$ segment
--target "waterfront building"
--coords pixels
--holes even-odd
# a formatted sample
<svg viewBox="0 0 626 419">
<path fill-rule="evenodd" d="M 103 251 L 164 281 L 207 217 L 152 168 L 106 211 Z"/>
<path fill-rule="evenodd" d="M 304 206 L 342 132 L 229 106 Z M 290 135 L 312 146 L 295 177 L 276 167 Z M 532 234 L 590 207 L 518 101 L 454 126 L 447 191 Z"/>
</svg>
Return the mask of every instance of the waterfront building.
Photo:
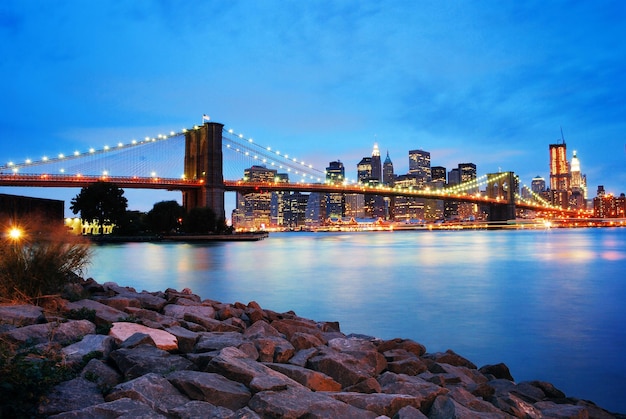
<svg viewBox="0 0 626 419">
<path fill-rule="evenodd" d="M 248 194 L 237 193 L 236 208 L 236 213 L 233 214 L 233 226 L 242 229 L 265 229 L 271 225 L 271 208 L 272 192 L 253 192 Z M 264 166 L 255 165 L 244 170 L 243 182 L 274 182 L 285 177 L 277 178 L 277 170 L 269 169 Z"/>
<path fill-rule="evenodd" d="M 402 221 L 406 222 L 424 219 L 424 200 L 420 198 L 405 196 L 396 196 L 394 203 L 394 219 L 397 221 Z M 396 176 L 395 186 L 405 189 L 413 189 L 417 190 L 418 186 L 418 180 L 417 176 L 409 174 Z"/>
<path fill-rule="evenodd" d="M 306 214 L 306 209 L 309 197 L 309 194 L 304 194 L 299 192 L 295 192 L 284 197 L 284 213 L 283 217 L 284 221 L 283 227 L 292 230 L 298 230 L 305 226 Z"/>
<path fill-rule="evenodd" d="M 531 184 L 531 188 L 532 192 L 542 195 L 541 194 L 546 191 L 546 182 L 544 178 L 538 175 L 532 179 Z"/>
<path fill-rule="evenodd" d="M 376 187 L 381 183 L 382 177 L 382 168 L 379 149 L 377 144 L 374 144 L 373 152 L 371 157 L 364 157 L 357 166 L 357 174 L 359 183 L 361 183 L 370 187 Z M 364 197 L 364 208 L 366 217 L 385 217 L 385 202 L 381 196 L 368 195 Z"/>
<path fill-rule="evenodd" d="M 317 227 L 321 226 L 326 218 L 326 205 L 325 194 L 314 192 L 309 194 L 305 212 L 305 225 L 310 228 L 313 227 Z"/>
<path fill-rule="evenodd" d="M 460 184 L 475 181 L 477 177 L 477 169 L 475 164 L 471 163 L 460 163 L 458 166 Z M 478 213 L 478 207 L 476 204 L 468 203 L 461 203 L 457 203 L 457 215 L 461 220 L 465 220 L 475 218 Z M 476 185 L 468 189 L 464 190 L 465 193 L 472 194 L 479 192 L 479 187 Z"/>
<path fill-rule="evenodd" d="M 567 160 L 567 153 L 565 140 L 561 143 L 553 144 L 549 144 L 550 158 L 550 191 L 552 204 L 564 208 L 568 208 L 569 204 L 569 200 L 571 177 L 569 164 Z"/>
<path fill-rule="evenodd" d="M 431 166 L 431 159 L 430 152 L 418 149 L 409 151 L 409 169 L 408 173 L 416 177 L 418 184 L 418 188 L 423 188 L 427 182 L 432 181 Z"/>
<path fill-rule="evenodd" d="M 393 164 L 390 158 L 388 150 L 387 152 L 386 158 L 383 164 L 382 183 L 388 186 L 393 186 L 395 177 Z"/>
<path fill-rule="evenodd" d="M 442 182 L 442 185 L 445 186 L 447 182 L 446 175 L 446 168 L 441 166 L 434 166 L 432 167 L 431 168 L 431 174 L 432 182 Z"/>
<path fill-rule="evenodd" d="M 284 216 L 285 198 L 289 193 L 284 191 L 280 191 L 278 192 L 272 192 L 270 202 L 270 225 L 273 227 L 282 227 L 284 224 Z M 289 183 L 289 178 L 287 173 L 277 173 L 274 178 L 274 181 L 278 183 Z"/>
<path fill-rule="evenodd" d="M 326 215 L 329 217 L 343 217 L 345 213 L 345 195 L 341 193 L 325 193 L 326 205 Z M 340 185 L 344 183 L 345 179 L 345 169 L 343 163 L 339 161 L 334 161 L 329 163 L 329 165 L 326 169 L 326 183 Z"/>
<path fill-rule="evenodd" d="M 363 194 L 345 194 L 345 209 L 344 211 L 345 217 L 358 218 L 365 218 L 365 198 Z"/>
<path fill-rule="evenodd" d="M 587 194 L 587 186 L 586 175 L 581 172 L 580 160 L 578 158 L 576 150 L 574 149 L 571 164 L 570 176 L 571 178 L 571 185 L 570 207 L 580 209 L 586 209 L 588 197 Z"/>
</svg>

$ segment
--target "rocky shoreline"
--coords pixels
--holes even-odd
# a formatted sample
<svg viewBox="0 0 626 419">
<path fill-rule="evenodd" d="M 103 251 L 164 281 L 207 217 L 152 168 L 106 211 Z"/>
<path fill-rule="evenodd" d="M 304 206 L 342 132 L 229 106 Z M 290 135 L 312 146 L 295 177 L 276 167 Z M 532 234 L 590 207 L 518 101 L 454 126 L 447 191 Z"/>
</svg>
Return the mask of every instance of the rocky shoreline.
<svg viewBox="0 0 626 419">
<path fill-rule="evenodd" d="M 43 308 L 29 305 L 0 305 L 0 341 L 22 349 L 36 347 L 41 351 L 55 351 L 76 372 L 75 377 L 56 385 L 36 408 L 39 415 L 56 419 L 98 417 L 187 418 L 393 418 L 622 418 L 626 416 L 609 412 L 591 402 L 568 397 L 550 383 L 535 381 L 516 383 L 504 363 L 479 367 L 451 350 L 441 353 L 428 353 L 423 345 L 407 339 L 382 340 L 362 335 L 345 335 L 337 322 L 316 321 L 299 317 L 293 312 L 280 313 L 261 308 L 256 302 L 228 304 L 201 298 L 190 291 L 138 292 L 131 288 L 88 280 L 81 280 L 72 293 L 84 297 L 73 301 L 55 298 Z"/>
</svg>

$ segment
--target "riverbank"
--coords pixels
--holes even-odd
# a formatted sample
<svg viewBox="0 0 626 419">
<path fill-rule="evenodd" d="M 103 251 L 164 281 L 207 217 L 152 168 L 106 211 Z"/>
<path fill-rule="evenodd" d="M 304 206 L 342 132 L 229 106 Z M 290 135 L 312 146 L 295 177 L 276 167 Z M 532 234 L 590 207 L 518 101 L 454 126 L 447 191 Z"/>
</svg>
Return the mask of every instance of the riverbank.
<svg viewBox="0 0 626 419">
<path fill-rule="evenodd" d="M 63 364 L 72 368 L 76 376 L 54 386 L 37 409 L 39 414 L 59 419 L 92 416 L 140 415 L 154 417 L 303 417 L 387 417 L 391 418 L 442 417 L 588 417 L 607 418 L 624 416 L 610 413 L 590 402 L 569 397 L 549 383 L 537 381 L 516 382 L 505 364 L 495 364 L 478 367 L 469 360 L 451 351 L 430 354 L 420 343 L 402 338 L 383 340 L 361 335 L 345 335 L 337 322 L 305 319 L 292 312 L 278 313 L 261 307 L 254 302 L 233 304 L 201 299 L 190 291 L 139 292 L 113 283 L 99 284 L 93 280 L 84 280 L 71 293 L 85 297 L 73 302 L 62 299 L 52 299 L 45 309 L 33 306 L 0 306 L 0 340 L 15 347 L 57 352 L 62 355 Z"/>
<path fill-rule="evenodd" d="M 222 242 L 231 241 L 235 242 L 246 241 L 259 241 L 269 237 L 269 232 L 261 232 L 240 233 L 226 234 L 189 235 L 185 234 L 174 235 L 120 236 L 111 235 L 93 236 L 87 236 L 93 243 L 118 243 L 141 242 L 186 242 L 190 243 L 211 242 Z"/>
</svg>

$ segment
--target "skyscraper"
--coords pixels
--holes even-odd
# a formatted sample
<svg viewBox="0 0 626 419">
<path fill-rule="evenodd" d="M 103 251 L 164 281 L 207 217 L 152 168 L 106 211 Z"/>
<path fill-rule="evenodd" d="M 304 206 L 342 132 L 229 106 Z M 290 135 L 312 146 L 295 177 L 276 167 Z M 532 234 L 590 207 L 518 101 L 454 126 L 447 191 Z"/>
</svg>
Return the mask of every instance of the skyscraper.
<svg viewBox="0 0 626 419">
<path fill-rule="evenodd" d="M 571 177 L 569 169 L 569 164 L 567 160 L 566 147 L 565 140 L 561 144 L 549 144 L 550 158 L 550 191 L 552 204 L 565 208 L 569 208 L 569 200 Z"/>
<path fill-rule="evenodd" d="M 441 166 L 433 166 L 431 169 L 431 174 L 432 182 L 442 182 L 445 186 L 446 182 L 446 168 Z"/>
<path fill-rule="evenodd" d="M 268 192 L 255 192 L 246 194 L 237 193 L 236 211 L 238 212 L 237 219 L 242 225 L 235 226 L 250 229 L 263 229 L 270 226 L 271 219 L 270 215 L 271 211 L 271 199 L 272 193 Z M 274 182 L 277 175 L 277 171 L 263 166 L 254 165 L 244 171 L 243 182 Z"/>
<path fill-rule="evenodd" d="M 538 175 L 536 177 L 532 179 L 531 186 L 532 192 L 539 194 L 545 192 L 546 188 L 546 183 L 544 178 Z"/>
<path fill-rule="evenodd" d="M 328 193 L 325 195 L 326 205 L 326 217 L 339 218 L 343 217 L 345 210 L 345 195 L 341 193 Z M 330 184 L 342 184 L 345 179 L 345 171 L 343 163 L 339 161 L 334 161 L 329 163 L 329 165 L 326 169 L 326 181 Z"/>
<path fill-rule="evenodd" d="M 385 185 L 389 185 L 387 186 L 393 185 L 394 181 L 394 176 L 395 178 L 393 164 L 390 158 L 388 150 L 387 153 L 386 158 L 383 164 L 382 183 Z"/>
<path fill-rule="evenodd" d="M 382 182 L 382 165 L 381 161 L 379 148 L 377 143 L 375 143 L 372 153 L 371 164 L 371 175 L 372 179 L 379 180 L 377 181 Z"/>
<path fill-rule="evenodd" d="M 409 174 L 417 177 L 418 187 L 423 187 L 425 183 L 430 182 L 432 178 L 431 173 L 431 159 L 430 152 L 419 150 L 409 150 Z"/>
</svg>

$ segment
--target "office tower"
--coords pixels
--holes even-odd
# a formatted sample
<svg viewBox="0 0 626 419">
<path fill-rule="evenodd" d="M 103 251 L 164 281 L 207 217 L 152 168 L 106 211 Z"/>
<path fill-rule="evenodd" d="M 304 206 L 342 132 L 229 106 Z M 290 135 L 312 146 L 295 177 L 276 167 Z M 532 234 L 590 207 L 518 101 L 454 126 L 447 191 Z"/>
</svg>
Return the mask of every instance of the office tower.
<svg viewBox="0 0 626 419">
<path fill-rule="evenodd" d="M 307 203 L 310 195 L 297 192 L 284 196 L 285 205 L 284 203 L 284 226 L 290 230 L 298 230 L 305 226 L 306 212 Z"/>
<path fill-rule="evenodd" d="M 284 227 L 284 220 L 285 198 L 289 194 L 284 191 L 279 191 L 277 192 L 272 192 L 270 200 L 270 223 L 272 227 Z M 274 178 L 274 182 L 279 183 L 289 183 L 288 173 L 277 173 Z"/>
<path fill-rule="evenodd" d="M 415 176 L 418 181 L 418 187 L 424 187 L 425 183 L 430 182 L 432 178 L 431 173 L 431 163 L 430 152 L 425 151 L 421 150 L 409 150 L 409 174 Z"/>
<path fill-rule="evenodd" d="M 585 206 L 588 198 L 587 190 L 586 175 L 582 174 L 581 169 L 580 161 L 575 150 L 574 149 L 572 158 L 570 171 L 571 181 L 571 190 L 573 195 L 578 195 L 580 200 L 581 198 L 584 202 Z M 576 208 L 582 208 L 579 204 Z"/>
<path fill-rule="evenodd" d="M 479 190 L 478 185 L 471 182 L 476 180 L 477 174 L 476 165 L 472 163 L 460 163 L 458 166 L 460 184 L 470 183 L 469 187 L 463 188 L 462 192 L 469 194 L 476 194 Z M 457 211 L 458 217 L 462 220 L 466 220 L 474 218 L 479 213 L 477 204 L 459 202 L 457 206 Z"/>
<path fill-rule="evenodd" d="M 441 166 L 433 166 L 431 169 L 431 174 L 432 182 L 442 182 L 445 186 L 446 182 L 446 168 Z"/>
<path fill-rule="evenodd" d="M 271 192 L 253 192 L 248 194 L 237 193 L 237 200 L 236 204 L 238 213 L 236 218 L 238 223 L 237 228 L 256 229 L 263 229 L 270 226 L 271 220 Z M 277 171 L 261 166 L 256 165 L 244 170 L 243 182 L 274 182 L 277 175 Z"/>
<path fill-rule="evenodd" d="M 390 158 L 388 150 L 387 152 L 386 158 L 383 164 L 383 168 L 382 181 L 383 184 L 389 186 L 393 186 L 394 182 L 394 176 L 395 178 L 393 164 Z"/>
<path fill-rule="evenodd" d="M 477 174 L 476 165 L 472 163 L 460 163 L 458 166 L 460 179 L 460 183 L 464 183 L 476 180 Z"/>
<path fill-rule="evenodd" d="M 307 203 L 306 207 L 305 220 L 305 225 L 308 227 L 317 227 L 322 225 L 326 219 L 326 205 L 325 194 L 314 192 L 309 194 Z"/>
<path fill-rule="evenodd" d="M 367 184 L 372 177 L 372 161 L 371 157 L 363 157 L 361 161 L 357 165 L 357 178 L 360 183 Z"/>
<path fill-rule="evenodd" d="M 460 182 L 460 172 L 458 168 L 455 168 L 448 172 L 448 180 L 447 184 L 450 185 L 458 185 Z"/>
<path fill-rule="evenodd" d="M 325 193 L 326 207 L 326 217 L 336 218 L 340 218 L 344 216 L 345 208 L 345 196 L 341 193 Z M 342 184 L 345 180 L 345 171 L 343 163 L 339 161 L 334 161 L 329 163 L 329 165 L 326 169 L 326 182 L 330 184 Z"/>
<path fill-rule="evenodd" d="M 344 216 L 351 218 L 365 218 L 365 198 L 363 194 L 345 194 L 345 205 Z"/>
<path fill-rule="evenodd" d="M 371 177 L 379 182 L 382 182 L 382 165 L 381 161 L 379 148 L 377 143 L 375 143 L 372 153 L 371 164 Z"/>
<path fill-rule="evenodd" d="M 394 202 L 394 220 L 407 222 L 424 219 L 424 199 L 408 196 L 396 196 Z M 397 176 L 395 180 L 395 186 L 404 189 L 418 189 L 418 180 L 416 176 L 410 174 Z"/>
<path fill-rule="evenodd" d="M 564 141 L 562 143 L 549 145 L 550 157 L 550 186 L 551 200 L 552 204 L 565 208 L 569 208 L 569 200 L 571 177 L 566 152 L 566 145 Z"/>
<path fill-rule="evenodd" d="M 538 175 L 536 177 L 532 179 L 531 184 L 531 191 L 537 194 L 542 194 L 546 189 L 546 183 L 544 178 Z"/>
</svg>

